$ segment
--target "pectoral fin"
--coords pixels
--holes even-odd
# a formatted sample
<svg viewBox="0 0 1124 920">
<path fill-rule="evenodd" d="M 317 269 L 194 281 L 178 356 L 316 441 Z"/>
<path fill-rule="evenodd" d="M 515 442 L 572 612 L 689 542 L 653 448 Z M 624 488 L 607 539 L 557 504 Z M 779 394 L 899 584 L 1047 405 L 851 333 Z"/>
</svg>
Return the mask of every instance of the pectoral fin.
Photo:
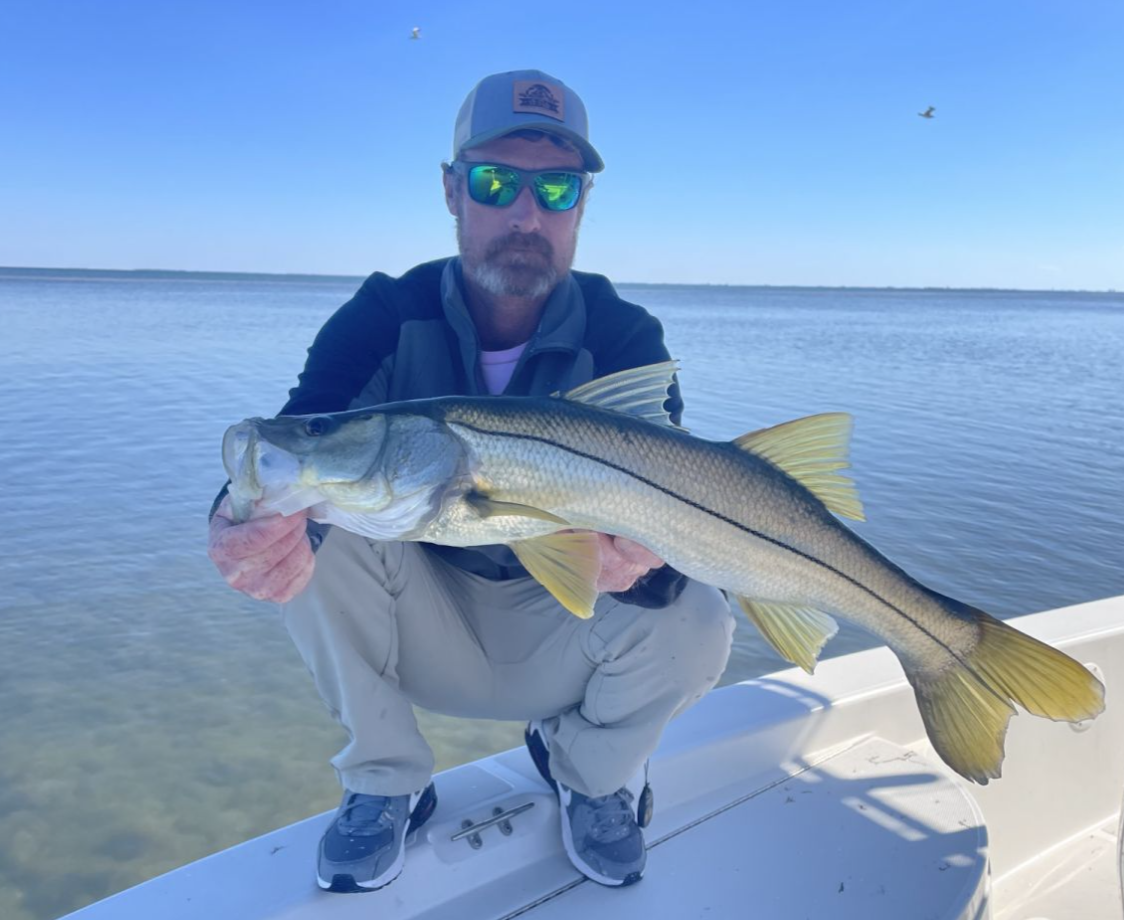
<svg viewBox="0 0 1124 920">
<path fill-rule="evenodd" d="M 819 653 L 827 641 L 837 633 L 838 625 L 832 617 L 812 608 L 789 606 L 753 600 L 739 596 L 738 602 L 750 620 L 779 654 L 787 660 L 812 673 Z"/>
<path fill-rule="evenodd" d="M 532 506 L 495 500 L 480 492 L 472 492 L 465 495 L 465 501 L 479 513 L 482 518 L 489 518 L 495 516 L 521 516 L 545 521 L 569 527 L 569 522 L 549 512 Z"/>
<path fill-rule="evenodd" d="M 511 548 L 523 566 L 568 610 L 583 619 L 591 617 L 598 594 L 596 583 L 601 567 L 600 552 L 596 533 L 582 531 L 558 533 L 510 544 Z"/>
</svg>

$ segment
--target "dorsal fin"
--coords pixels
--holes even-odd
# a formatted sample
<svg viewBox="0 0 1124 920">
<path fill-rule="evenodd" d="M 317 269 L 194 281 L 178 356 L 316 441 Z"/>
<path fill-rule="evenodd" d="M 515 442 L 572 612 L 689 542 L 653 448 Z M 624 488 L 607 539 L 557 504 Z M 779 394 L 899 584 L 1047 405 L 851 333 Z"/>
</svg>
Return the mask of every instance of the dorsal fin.
<svg viewBox="0 0 1124 920">
<path fill-rule="evenodd" d="M 852 480 L 835 472 L 849 465 L 848 450 L 852 419 L 847 413 L 825 413 L 795 420 L 743 435 L 732 442 L 738 447 L 764 458 L 798 481 L 822 501 L 831 512 L 856 520 L 865 520 L 860 499 Z"/>
<path fill-rule="evenodd" d="M 663 362 L 625 370 L 601 377 L 566 392 L 561 398 L 623 413 L 661 425 L 675 428 L 664 406 L 679 363 L 674 360 Z"/>
</svg>

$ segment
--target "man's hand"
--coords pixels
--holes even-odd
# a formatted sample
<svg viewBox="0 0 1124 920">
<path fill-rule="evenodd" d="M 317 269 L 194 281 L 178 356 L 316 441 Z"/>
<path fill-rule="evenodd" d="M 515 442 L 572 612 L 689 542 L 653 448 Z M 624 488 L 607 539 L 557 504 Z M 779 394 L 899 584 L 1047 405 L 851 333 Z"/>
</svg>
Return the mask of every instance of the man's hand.
<svg viewBox="0 0 1124 920">
<path fill-rule="evenodd" d="M 222 501 L 210 522 L 208 555 L 229 585 L 255 599 L 284 603 L 296 596 L 306 587 L 313 574 L 315 560 L 306 532 L 307 511 L 302 511 L 286 517 L 274 515 L 236 524 L 232 520 L 228 495 Z"/>
<path fill-rule="evenodd" d="M 665 562 L 641 545 L 624 537 L 598 533 L 601 562 L 601 569 L 596 586 L 598 591 L 610 593 L 626 591 L 633 587 L 638 579 L 653 569 L 663 566 Z"/>
</svg>

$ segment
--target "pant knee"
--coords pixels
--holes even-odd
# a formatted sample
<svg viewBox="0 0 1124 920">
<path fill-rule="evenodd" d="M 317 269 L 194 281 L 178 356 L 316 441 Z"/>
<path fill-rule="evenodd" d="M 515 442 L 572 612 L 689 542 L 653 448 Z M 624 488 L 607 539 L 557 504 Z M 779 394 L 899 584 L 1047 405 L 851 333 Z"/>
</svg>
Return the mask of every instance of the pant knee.
<svg viewBox="0 0 1124 920">
<path fill-rule="evenodd" d="M 331 674 L 342 671 L 370 669 L 381 675 L 393 661 L 396 630 L 393 620 L 393 598 L 388 590 L 384 554 L 365 540 L 334 528 L 317 554 L 316 567 L 310 582 L 301 594 L 280 606 L 281 620 L 309 669 L 321 684 Z"/>
<path fill-rule="evenodd" d="M 725 667 L 731 650 L 734 627 L 734 619 L 725 596 L 715 588 L 691 581 L 675 603 L 661 612 L 667 617 L 672 628 L 667 639 L 682 654 L 697 665 L 700 679 L 712 684 L 717 681 Z"/>
<path fill-rule="evenodd" d="M 660 682 L 668 686 L 673 685 L 694 698 L 715 685 L 725 669 L 731 650 L 734 622 L 729 606 L 721 592 L 709 586 L 691 581 L 673 604 L 661 609 L 629 609 L 635 615 L 630 629 L 608 645 L 609 657 L 618 658 L 622 655 L 637 655 L 659 671 Z"/>
</svg>

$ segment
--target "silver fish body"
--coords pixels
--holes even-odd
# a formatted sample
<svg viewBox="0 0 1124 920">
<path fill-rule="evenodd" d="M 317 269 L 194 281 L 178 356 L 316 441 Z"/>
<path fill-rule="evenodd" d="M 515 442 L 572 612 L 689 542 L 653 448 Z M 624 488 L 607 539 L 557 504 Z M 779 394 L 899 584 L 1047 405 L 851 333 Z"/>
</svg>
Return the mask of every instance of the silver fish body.
<svg viewBox="0 0 1124 920">
<path fill-rule="evenodd" d="M 393 404 L 333 415 L 246 421 L 228 431 L 224 455 L 234 494 L 246 505 L 292 511 L 303 502 L 312 516 L 379 539 L 417 540 L 460 546 L 506 543 L 560 601 L 580 616 L 591 613 L 597 561 L 584 530 L 617 534 L 639 542 L 688 576 L 729 591 L 779 652 L 809 670 L 840 616 L 875 633 L 897 653 L 916 693 L 923 720 L 937 752 L 958 772 L 981 783 L 999 774 L 1006 726 L 1016 701 L 1035 714 L 1072 721 L 1090 718 L 1103 709 L 1103 688 L 1079 663 L 978 610 L 923 586 L 845 526 L 831 512 L 862 517 L 851 482 L 841 475 L 850 420 L 840 414 L 811 417 L 728 442 L 705 441 L 673 426 L 659 413 L 673 366 L 659 365 L 596 381 L 559 398 L 448 397 Z"/>
<path fill-rule="evenodd" d="M 886 617 L 886 603 L 898 597 L 905 606 L 932 604 L 934 595 L 839 522 L 807 489 L 762 458 L 729 444 L 696 438 L 680 429 L 661 427 L 614 412 L 557 400 L 514 400 L 502 408 L 492 400 L 443 400 L 443 421 L 466 444 L 481 489 L 498 501 L 541 508 L 567 521 L 570 526 L 620 535 L 640 542 L 684 574 L 738 595 L 788 605 L 813 607 L 851 620 L 880 635 L 900 653 L 941 654 L 913 624 Z M 492 541 L 503 534 L 492 530 L 485 542 L 480 517 L 451 502 L 449 508 L 426 526 L 417 539 L 465 546 Z M 936 617 L 946 628 L 968 639 L 970 630 Z M 550 416 L 549 436 L 542 434 L 544 413 Z"/>
</svg>

